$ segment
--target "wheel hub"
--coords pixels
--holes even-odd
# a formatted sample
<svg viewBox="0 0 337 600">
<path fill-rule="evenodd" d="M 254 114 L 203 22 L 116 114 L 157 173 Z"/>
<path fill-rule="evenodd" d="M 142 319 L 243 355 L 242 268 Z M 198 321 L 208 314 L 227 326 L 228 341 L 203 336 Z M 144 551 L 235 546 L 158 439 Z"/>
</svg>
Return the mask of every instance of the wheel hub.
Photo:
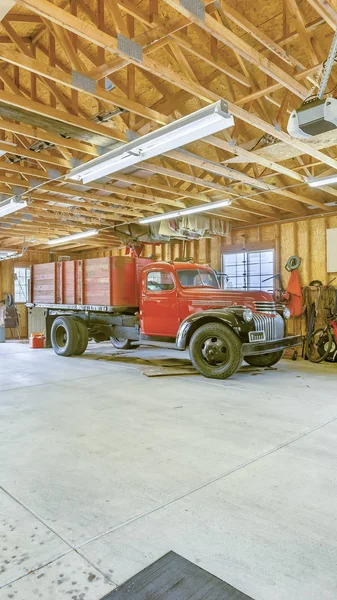
<svg viewBox="0 0 337 600">
<path fill-rule="evenodd" d="M 59 347 L 63 347 L 66 345 L 67 339 L 67 333 L 64 327 L 62 326 L 58 326 L 55 333 L 56 340 Z"/>
<path fill-rule="evenodd" d="M 224 343 L 220 338 L 216 337 L 212 337 L 205 340 L 202 346 L 202 354 L 205 360 L 211 364 L 224 364 L 227 360 L 227 349 Z"/>
</svg>

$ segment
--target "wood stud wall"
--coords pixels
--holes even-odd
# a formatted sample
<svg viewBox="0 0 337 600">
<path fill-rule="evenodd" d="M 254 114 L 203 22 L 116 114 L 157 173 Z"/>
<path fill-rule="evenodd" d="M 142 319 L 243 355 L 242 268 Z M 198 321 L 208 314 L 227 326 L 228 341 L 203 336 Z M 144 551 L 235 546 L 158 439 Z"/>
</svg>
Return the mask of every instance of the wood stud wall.
<svg viewBox="0 0 337 600">
<path fill-rule="evenodd" d="M 247 249 L 254 249 L 262 242 L 266 243 L 270 242 L 270 246 L 279 249 L 279 263 L 277 267 L 281 273 L 285 285 L 289 278 L 289 274 L 283 267 L 290 256 L 296 254 L 302 258 L 302 264 L 299 271 L 302 285 L 307 285 L 314 279 L 320 280 L 326 285 L 337 273 L 326 273 L 326 228 L 337 228 L 337 216 L 315 218 L 271 225 L 263 225 L 256 227 L 244 229 L 235 229 L 232 233 L 231 237 L 226 240 L 223 250 L 236 248 L 242 246 L 242 236 L 244 235 Z"/>
</svg>

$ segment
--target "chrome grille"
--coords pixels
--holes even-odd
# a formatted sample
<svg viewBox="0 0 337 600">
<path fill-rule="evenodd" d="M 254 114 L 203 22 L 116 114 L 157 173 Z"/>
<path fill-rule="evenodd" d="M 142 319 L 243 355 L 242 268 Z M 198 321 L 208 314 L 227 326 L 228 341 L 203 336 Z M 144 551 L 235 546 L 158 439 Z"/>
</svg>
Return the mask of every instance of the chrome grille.
<svg viewBox="0 0 337 600">
<path fill-rule="evenodd" d="M 256 312 L 260 313 L 271 314 L 275 315 L 276 313 L 276 306 L 275 302 L 271 301 L 255 301 L 255 304 L 254 302 Z"/>
<path fill-rule="evenodd" d="M 266 341 L 270 341 L 284 338 L 284 322 L 282 317 L 277 314 L 273 317 L 265 315 L 253 313 L 253 318 L 255 326 L 255 331 L 264 331 L 266 336 Z"/>
</svg>

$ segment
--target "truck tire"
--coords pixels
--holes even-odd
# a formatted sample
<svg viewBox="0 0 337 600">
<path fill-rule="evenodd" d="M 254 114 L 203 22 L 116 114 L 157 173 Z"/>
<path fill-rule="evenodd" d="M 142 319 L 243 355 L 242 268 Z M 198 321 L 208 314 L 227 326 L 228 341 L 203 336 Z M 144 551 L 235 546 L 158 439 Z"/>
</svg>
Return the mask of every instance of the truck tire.
<svg viewBox="0 0 337 600">
<path fill-rule="evenodd" d="M 111 342 L 114 347 L 118 349 L 130 349 L 136 347 L 131 345 L 131 341 L 129 339 L 120 337 L 110 337 Z"/>
<path fill-rule="evenodd" d="M 191 361 L 196 370 L 200 372 L 205 377 L 217 379 L 225 379 L 233 375 L 239 368 L 242 362 L 241 341 L 233 330 L 229 326 L 214 322 L 203 325 L 195 331 L 191 338 L 189 350 Z"/>
<path fill-rule="evenodd" d="M 75 352 L 74 351 L 74 355 L 81 355 L 85 352 L 87 348 L 89 335 L 87 326 L 86 325 L 80 318 L 74 318 L 78 331 L 79 339 L 78 346 Z"/>
<path fill-rule="evenodd" d="M 259 367 L 270 367 L 277 363 L 282 358 L 283 352 L 281 349 L 281 351 L 270 353 L 252 356 L 243 357 L 244 359 L 249 365 Z"/>
<path fill-rule="evenodd" d="M 54 321 L 51 330 L 51 342 L 55 353 L 61 356 L 70 356 L 75 354 L 79 344 L 79 336 L 77 324 L 74 318 L 66 316 L 59 316 Z"/>
</svg>

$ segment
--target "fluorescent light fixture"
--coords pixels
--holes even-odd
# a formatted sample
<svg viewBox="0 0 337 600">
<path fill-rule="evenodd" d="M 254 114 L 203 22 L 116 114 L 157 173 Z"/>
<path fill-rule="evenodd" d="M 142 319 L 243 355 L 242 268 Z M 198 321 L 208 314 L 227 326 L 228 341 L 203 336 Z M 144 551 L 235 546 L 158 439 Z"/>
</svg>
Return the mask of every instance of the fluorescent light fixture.
<svg viewBox="0 0 337 600">
<path fill-rule="evenodd" d="M 16 147 L 16 144 L 3 140 L 1 140 L 1 144 L 3 145 L 7 145 L 9 151 L 11 148 L 9 147 L 12 147 L 12 150 Z M 2 150 L 4 149 L 0 150 L 0 157 L 6 154 L 7 152 L 7 150 Z M 2 4 L 0 7 L 0 21 L 2 20 L 1 16 Z M 1 3 L 4 0 L 0 0 Z"/>
<path fill-rule="evenodd" d="M 55 245 L 62 244 L 76 240 L 96 235 L 100 232 L 96 229 L 92 230 L 89 230 L 84 232 L 80 232 L 75 234 L 63 237 L 50 240 L 48 240 L 48 245 Z"/>
<path fill-rule="evenodd" d="M 7 253 L 7 255 L 1 255 L 0 253 L 0 262 L 7 260 L 9 260 L 22 257 L 23 255 L 23 253 L 13 252 L 15 251 Z"/>
<path fill-rule="evenodd" d="M 15 3 L 13 0 L 1 0 L 0 11 L 0 21 L 4 20 L 3 19 L 10 10 L 14 7 Z"/>
<path fill-rule="evenodd" d="M 156 215 L 151 217 L 147 217 L 139 220 L 139 224 L 146 224 L 158 221 L 164 220 L 173 219 L 196 213 L 205 212 L 209 212 L 215 209 L 231 205 L 231 200 L 221 200 L 219 201 L 210 203 L 199 206 L 193 207 L 172 212 L 161 214 Z"/>
<path fill-rule="evenodd" d="M 165 153 L 222 130 L 234 126 L 233 116 L 228 113 L 228 105 L 223 99 L 212 104 L 191 114 L 126 144 L 122 144 L 101 156 L 71 170 L 67 178 L 80 181 L 84 184 L 119 171 L 137 163 Z"/>
<path fill-rule="evenodd" d="M 27 207 L 27 203 L 26 201 L 14 198 L 10 198 L 10 199 L 4 201 L 0 203 L 0 217 L 3 217 L 22 209 Z"/>
<path fill-rule="evenodd" d="M 326 185 L 332 184 L 337 182 L 337 173 L 330 176 L 313 178 L 314 179 L 308 179 L 307 183 L 308 183 L 310 187 L 320 187 Z"/>
</svg>

